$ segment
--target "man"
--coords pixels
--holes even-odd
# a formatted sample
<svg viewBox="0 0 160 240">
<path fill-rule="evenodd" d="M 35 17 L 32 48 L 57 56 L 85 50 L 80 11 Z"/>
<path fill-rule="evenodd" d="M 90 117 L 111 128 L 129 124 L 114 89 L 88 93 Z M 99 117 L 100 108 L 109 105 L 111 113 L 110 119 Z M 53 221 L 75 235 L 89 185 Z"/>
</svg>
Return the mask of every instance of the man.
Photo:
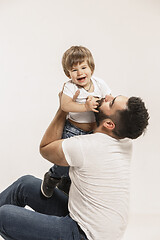
<svg viewBox="0 0 160 240">
<path fill-rule="evenodd" d="M 63 140 L 61 136 L 66 116 L 66 113 L 59 108 L 54 118 L 43 137 L 40 146 L 40 151 L 43 157 L 47 159 L 51 162 L 61 166 L 70 166 L 70 170 L 71 186 L 69 194 L 69 198 L 62 192 L 56 188 L 53 196 L 49 199 L 44 198 L 40 191 L 41 180 L 37 179 L 32 176 L 25 176 L 19 179 L 4 191 L 0 195 L 0 233 L 5 239 L 28 240 L 56 240 L 61 239 L 70 240 L 74 239 L 78 240 L 82 239 L 97 240 L 120 240 L 127 225 L 129 189 L 129 168 L 131 157 L 132 147 L 132 143 L 129 138 L 134 139 L 140 136 L 144 131 L 148 124 L 149 116 L 144 104 L 140 98 L 119 96 L 115 97 L 110 96 L 106 96 L 106 98 L 99 101 L 98 113 L 96 115 L 97 125 L 94 134 L 74 137 Z M 36 211 L 34 212 L 23 208 L 26 204 Z"/>
</svg>

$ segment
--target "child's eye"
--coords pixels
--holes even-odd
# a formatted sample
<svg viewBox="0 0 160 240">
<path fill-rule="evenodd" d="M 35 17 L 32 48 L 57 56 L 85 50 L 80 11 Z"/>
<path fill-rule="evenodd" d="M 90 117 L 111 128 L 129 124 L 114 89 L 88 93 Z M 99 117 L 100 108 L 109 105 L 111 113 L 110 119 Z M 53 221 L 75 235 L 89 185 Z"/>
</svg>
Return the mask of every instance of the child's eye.
<svg viewBox="0 0 160 240">
<path fill-rule="evenodd" d="M 71 71 L 74 72 L 78 70 L 74 69 Z"/>
</svg>

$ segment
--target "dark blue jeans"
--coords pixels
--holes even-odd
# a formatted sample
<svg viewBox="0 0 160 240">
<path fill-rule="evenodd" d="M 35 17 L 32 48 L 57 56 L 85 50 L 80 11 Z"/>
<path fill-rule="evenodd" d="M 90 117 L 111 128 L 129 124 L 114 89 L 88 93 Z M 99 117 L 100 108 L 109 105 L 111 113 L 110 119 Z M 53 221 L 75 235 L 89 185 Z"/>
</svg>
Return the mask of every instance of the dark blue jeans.
<svg viewBox="0 0 160 240">
<path fill-rule="evenodd" d="M 61 191 L 56 188 L 54 194 L 51 198 L 45 198 L 41 193 L 40 188 L 41 184 L 41 180 L 32 176 L 28 175 L 20 178 L 0 194 L 0 234 L 4 239 L 9 240 L 82 240 L 86 239 L 84 234 L 80 234 L 77 224 L 68 214 L 68 197 Z M 24 208 L 26 205 L 30 206 L 34 211 L 29 210 Z"/>
<path fill-rule="evenodd" d="M 65 125 L 63 130 L 62 139 L 64 139 L 79 135 L 84 135 L 93 133 L 91 132 L 93 131 L 88 132 L 84 131 L 83 130 L 78 128 L 72 124 L 67 120 L 66 119 Z M 54 165 L 50 168 L 51 175 L 52 174 L 51 176 L 54 178 L 69 177 L 69 167 L 65 167 Z"/>
</svg>

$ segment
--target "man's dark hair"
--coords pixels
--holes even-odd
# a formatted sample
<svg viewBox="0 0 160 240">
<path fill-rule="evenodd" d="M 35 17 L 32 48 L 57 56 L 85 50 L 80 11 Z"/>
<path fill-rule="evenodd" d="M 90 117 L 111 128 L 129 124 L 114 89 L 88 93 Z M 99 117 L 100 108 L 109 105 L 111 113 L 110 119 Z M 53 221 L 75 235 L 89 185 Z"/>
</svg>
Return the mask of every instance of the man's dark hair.
<svg viewBox="0 0 160 240">
<path fill-rule="evenodd" d="M 114 128 L 113 133 L 119 138 L 123 138 L 127 137 L 128 138 L 135 139 L 139 137 L 144 131 L 148 125 L 149 115 L 144 103 L 141 98 L 137 97 L 130 97 L 128 100 L 127 104 L 127 108 L 123 110 L 117 110 L 115 114 L 111 116 L 106 116 L 103 112 L 99 110 L 99 113 L 95 114 L 96 116 L 96 120 L 98 127 L 100 123 L 100 122 L 108 118 L 109 118 L 113 121 L 115 125 L 115 130 Z"/>
</svg>

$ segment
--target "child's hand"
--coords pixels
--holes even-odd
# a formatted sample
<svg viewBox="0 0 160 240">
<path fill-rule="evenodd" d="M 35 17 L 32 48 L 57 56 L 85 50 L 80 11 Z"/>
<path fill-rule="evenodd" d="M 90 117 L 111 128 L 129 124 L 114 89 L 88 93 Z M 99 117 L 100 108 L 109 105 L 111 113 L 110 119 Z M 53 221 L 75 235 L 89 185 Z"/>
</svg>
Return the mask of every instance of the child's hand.
<svg viewBox="0 0 160 240">
<path fill-rule="evenodd" d="M 92 96 L 88 96 L 87 100 L 86 101 L 85 106 L 87 110 L 88 111 L 99 112 L 97 109 L 98 104 L 99 105 L 97 101 L 99 99 Z"/>
<path fill-rule="evenodd" d="M 64 109 L 62 108 L 62 104 L 63 104 L 64 107 L 64 104 L 62 103 L 65 102 L 66 105 L 66 101 L 64 101 L 64 94 L 63 93 L 64 86 L 65 84 L 63 86 L 62 91 L 59 93 L 59 102 L 60 102 L 60 108 L 63 109 L 63 111 L 68 112 L 68 110 L 67 109 Z M 70 100 L 71 102 L 76 102 L 76 100 L 79 94 L 80 94 L 80 91 L 78 90 L 75 93 L 72 99 L 70 98 Z M 62 102 L 62 98 L 63 98 L 63 102 Z M 65 97 L 69 98 L 68 96 Z M 70 103 L 68 105 L 70 104 Z"/>
<path fill-rule="evenodd" d="M 74 94 L 72 101 L 74 101 L 75 102 L 77 98 L 80 93 L 80 90 L 78 90 L 75 92 L 75 96 Z"/>
</svg>

